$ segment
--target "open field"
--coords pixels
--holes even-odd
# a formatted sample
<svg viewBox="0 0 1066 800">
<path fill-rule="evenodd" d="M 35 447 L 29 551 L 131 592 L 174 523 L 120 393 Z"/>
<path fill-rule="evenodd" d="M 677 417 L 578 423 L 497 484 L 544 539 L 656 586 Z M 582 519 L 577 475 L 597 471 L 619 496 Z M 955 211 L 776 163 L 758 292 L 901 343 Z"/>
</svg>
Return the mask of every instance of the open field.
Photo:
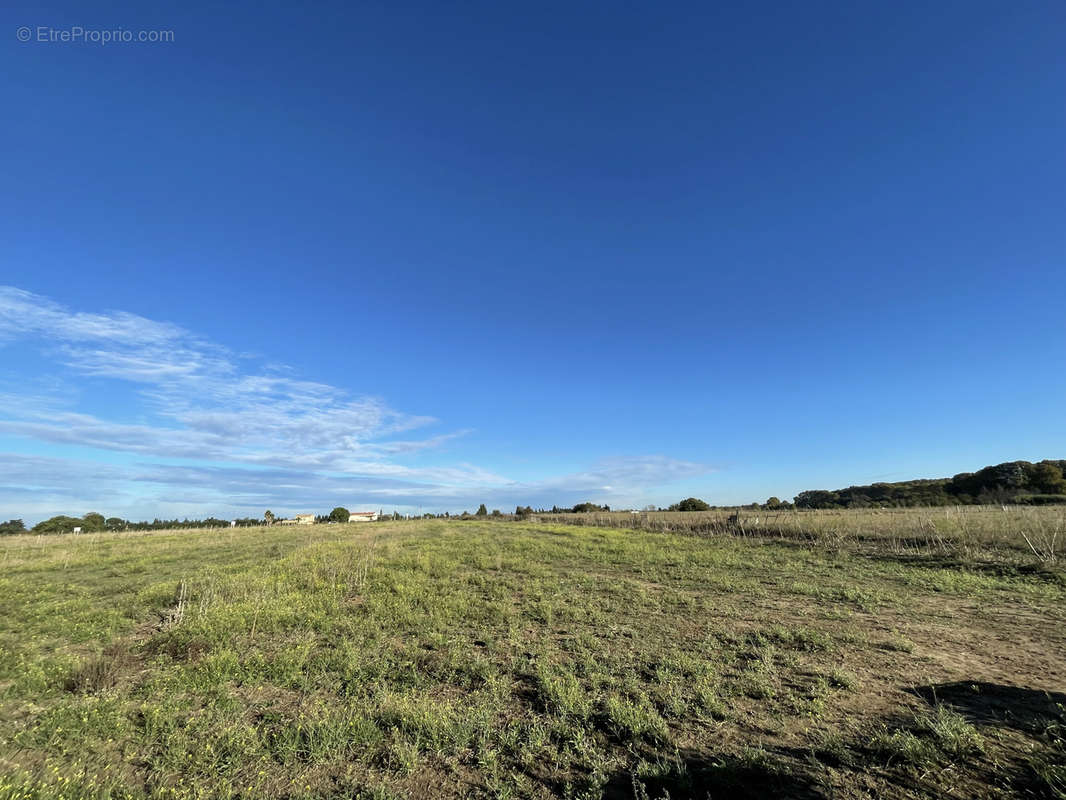
<svg viewBox="0 0 1066 800">
<path fill-rule="evenodd" d="M 671 531 L 649 519 L 639 528 L 582 526 L 545 521 L 443 521 L 50 537 L 16 536 L 0 540 L 0 798 L 633 797 L 971 798 L 1066 797 L 1066 583 L 1060 561 L 1037 555 L 1020 535 L 1054 537 L 1063 510 L 934 510 L 772 515 L 759 512 Z M 602 525 L 638 524 L 630 519 L 581 520 Z"/>
</svg>

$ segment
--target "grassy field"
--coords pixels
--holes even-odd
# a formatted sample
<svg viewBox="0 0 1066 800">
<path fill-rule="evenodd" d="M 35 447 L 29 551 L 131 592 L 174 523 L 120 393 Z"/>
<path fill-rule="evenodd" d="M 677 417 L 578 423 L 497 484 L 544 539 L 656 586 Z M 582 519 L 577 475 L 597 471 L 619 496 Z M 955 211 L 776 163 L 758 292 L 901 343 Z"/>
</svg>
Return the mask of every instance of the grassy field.
<svg viewBox="0 0 1066 800">
<path fill-rule="evenodd" d="M 600 519 L 600 527 L 544 521 L 423 522 L 47 537 L 19 536 L 0 540 L 0 798 L 264 798 L 403 797 L 808 798 L 1066 797 L 1066 580 L 1058 562 L 1026 545 L 1019 532 L 1052 537 L 1064 512 L 1044 509 L 961 519 L 941 509 L 890 518 L 879 512 L 795 516 L 770 524 L 766 514 L 683 527 Z"/>
</svg>

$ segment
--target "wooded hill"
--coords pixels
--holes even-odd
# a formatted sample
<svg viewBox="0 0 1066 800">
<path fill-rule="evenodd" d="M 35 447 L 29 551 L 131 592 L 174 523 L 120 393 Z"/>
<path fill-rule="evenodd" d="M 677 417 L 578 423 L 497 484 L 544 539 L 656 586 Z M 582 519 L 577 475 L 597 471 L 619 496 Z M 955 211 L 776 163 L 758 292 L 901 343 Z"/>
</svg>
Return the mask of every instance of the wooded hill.
<svg viewBox="0 0 1066 800">
<path fill-rule="evenodd" d="M 961 473 L 951 478 L 925 479 L 855 486 L 834 490 L 811 490 L 802 492 L 794 498 L 796 507 L 808 509 L 961 505 L 978 504 L 1033 504 L 1066 503 L 1066 460 L 1045 460 L 1040 462 L 1014 461 L 986 467 L 974 473 Z"/>
</svg>

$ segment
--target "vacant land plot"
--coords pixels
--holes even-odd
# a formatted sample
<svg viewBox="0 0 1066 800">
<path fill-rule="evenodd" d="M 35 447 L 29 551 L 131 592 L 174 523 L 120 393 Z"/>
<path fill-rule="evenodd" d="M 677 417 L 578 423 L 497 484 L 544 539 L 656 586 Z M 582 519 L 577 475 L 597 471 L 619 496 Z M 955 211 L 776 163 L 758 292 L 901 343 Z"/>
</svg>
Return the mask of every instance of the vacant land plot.
<svg viewBox="0 0 1066 800">
<path fill-rule="evenodd" d="M 426 522 L 71 537 L 12 537 L 0 543 L 0 798 L 655 797 L 969 798 L 1066 796 L 1066 582 L 1057 568 L 1019 551 L 1009 558 L 858 547 L 830 538 L 712 535 L 523 522 Z"/>
</svg>

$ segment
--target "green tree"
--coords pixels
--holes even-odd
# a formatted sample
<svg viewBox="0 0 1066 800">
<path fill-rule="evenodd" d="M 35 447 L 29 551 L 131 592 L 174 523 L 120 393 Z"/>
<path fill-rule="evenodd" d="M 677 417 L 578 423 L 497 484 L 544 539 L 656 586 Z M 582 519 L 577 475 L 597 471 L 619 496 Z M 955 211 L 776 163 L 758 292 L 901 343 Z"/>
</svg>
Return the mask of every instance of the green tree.
<svg viewBox="0 0 1066 800">
<path fill-rule="evenodd" d="M 84 515 L 82 519 L 83 523 L 83 529 L 87 531 L 96 531 L 103 530 L 106 526 L 106 521 L 103 515 L 96 512 L 91 512 Z"/>
<path fill-rule="evenodd" d="M 329 513 L 329 520 L 335 522 L 340 522 L 347 523 L 349 520 L 350 514 L 349 510 L 343 507 L 336 507 Z"/>
<path fill-rule="evenodd" d="M 1037 492 L 1045 494 L 1061 494 L 1066 493 L 1066 479 L 1064 479 L 1062 469 L 1057 465 L 1046 461 L 1033 465 L 1031 483 Z"/>
<path fill-rule="evenodd" d="M 572 513 L 587 513 L 603 511 L 610 511 L 609 505 L 600 505 L 590 502 L 585 502 L 575 505 L 571 510 Z"/>
<path fill-rule="evenodd" d="M 816 509 L 835 508 L 840 506 L 838 493 L 826 490 L 809 490 L 799 493 L 794 499 L 795 505 L 799 508 Z"/>
<path fill-rule="evenodd" d="M 26 529 L 22 519 L 12 519 L 6 522 L 0 523 L 0 535 L 24 533 Z"/>
<path fill-rule="evenodd" d="M 41 534 L 53 534 L 68 533 L 72 532 L 75 527 L 83 527 L 84 523 L 83 519 L 62 515 L 59 515 L 40 522 L 32 528 L 33 532 Z"/>
<path fill-rule="evenodd" d="M 106 528 L 111 531 L 116 531 L 125 527 L 126 523 L 123 519 L 116 517 L 106 519 L 105 524 Z"/>
<path fill-rule="evenodd" d="M 477 516 L 487 516 L 488 512 L 486 506 L 483 502 L 479 507 L 476 513 Z"/>
<path fill-rule="evenodd" d="M 768 509 L 772 510 L 780 508 L 782 504 L 779 498 L 772 496 L 766 500 L 765 507 Z"/>
<path fill-rule="evenodd" d="M 266 510 L 264 514 L 264 520 L 267 525 L 272 525 L 276 519 L 274 515 L 271 510 Z"/>
<path fill-rule="evenodd" d="M 705 511 L 710 510 L 710 505 L 701 499 L 691 497 L 683 500 L 678 503 L 671 506 L 669 510 L 674 511 Z"/>
</svg>

